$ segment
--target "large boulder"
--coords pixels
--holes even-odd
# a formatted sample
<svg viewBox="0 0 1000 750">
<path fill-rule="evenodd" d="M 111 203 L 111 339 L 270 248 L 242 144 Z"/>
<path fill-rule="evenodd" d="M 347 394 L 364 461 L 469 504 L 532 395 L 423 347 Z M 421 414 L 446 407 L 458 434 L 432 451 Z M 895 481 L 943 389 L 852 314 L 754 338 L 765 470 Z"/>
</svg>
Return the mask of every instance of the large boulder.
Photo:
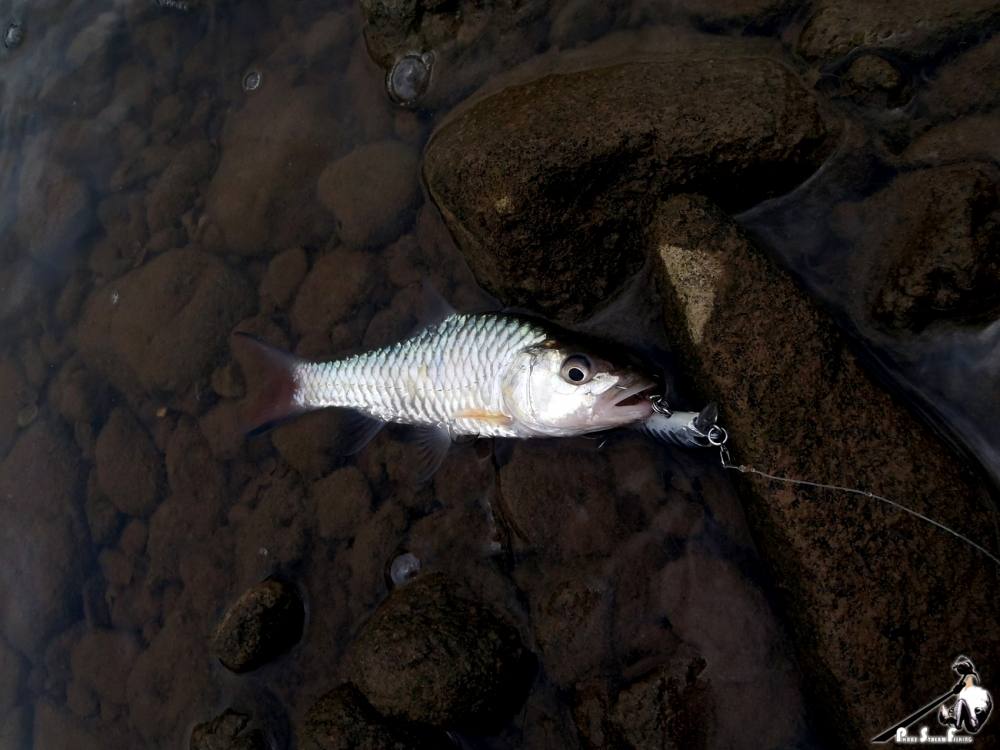
<svg viewBox="0 0 1000 750">
<path fill-rule="evenodd" d="M 553 75 L 506 88 L 463 109 L 439 128 L 426 148 L 424 171 L 428 188 L 481 284 L 509 305 L 524 306 L 561 318 L 580 318 L 593 312 L 642 262 L 643 230 L 659 196 L 686 190 L 704 191 L 727 208 L 738 208 L 791 188 L 816 169 L 827 152 L 829 132 L 813 96 L 790 70 L 768 59 L 693 55 Z"/>
<path fill-rule="evenodd" d="M 891 184 L 862 202 L 842 205 L 837 213 L 840 230 L 857 249 L 850 258 L 852 286 L 860 291 L 860 316 L 879 328 L 893 333 L 919 331 L 936 322 L 990 322 L 1000 310 L 1000 173 L 995 165 L 985 162 L 972 162 L 910 171 L 900 175 Z"/>
<path fill-rule="evenodd" d="M 756 250 L 731 219 L 704 199 L 678 195 L 659 207 L 650 236 L 665 302 L 664 319 L 686 371 L 703 396 L 720 402 L 735 461 L 773 474 L 869 490 L 898 501 L 990 547 L 993 522 L 989 492 L 982 476 L 867 375 L 844 337 L 783 272 Z M 1000 601 L 991 593 L 996 571 L 981 553 L 929 525 L 873 499 L 772 482 L 749 475 L 740 485 L 756 539 L 784 602 L 813 701 L 822 706 L 823 731 L 844 746 L 865 747 L 871 737 L 911 711 L 918 688 L 947 679 L 949 662 L 961 651 L 986 665 L 1000 660 Z"/>
</svg>

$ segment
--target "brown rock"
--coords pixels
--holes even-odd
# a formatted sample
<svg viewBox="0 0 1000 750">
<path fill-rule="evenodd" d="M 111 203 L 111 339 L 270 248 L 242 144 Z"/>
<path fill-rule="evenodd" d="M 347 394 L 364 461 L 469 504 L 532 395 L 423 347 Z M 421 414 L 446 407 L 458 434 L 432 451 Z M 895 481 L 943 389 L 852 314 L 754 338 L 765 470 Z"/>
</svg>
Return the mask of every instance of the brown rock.
<svg viewBox="0 0 1000 750">
<path fill-rule="evenodd" d="M 120 732 L 105 732 L 99 733 L 85 722 L 72 714 L 58 707 L 48 699 L 43 698 L 36 703 L 34 709 L 34 728 L 33 732 L 34 748 L 72 748 L 76 750 L 101 750 L 109 745 L 114 745 L 116 740 L 121 741 Z"/>
<path fill-rule="evenodd" d="M 119 546 L 124 554 L 130 559 L 134 559 L 143 553 L 146 543 L 148 535 L 148 530 L 146 524 L 142 521 L 138 519 L 132 519 L 125 527 L 122 531 L 119 541 Z"/>
<path fill-rule="evenodd" d="M 319 257 L 298 290 L 291 312 L 291 321 L 294 328 L 300 335 L 320 333 L 328 337 L 332 327 L 346 318 L 365 302 L 373 287 L 375 280 L 370 256 L 361 252 L 339 248 L 333 252 L 324 254 Z M 351 274 L 344 273 L 345 268 L 351 268 Z"/>
<path fill-rule="evenodd" d="M 938 69 L 921 96 L 921 101 L 933 120 L 947 121 L 966 114 L 991 110 L 1000 105 L 1000 36 L 993 37 L 943 65 Z"/>
<path fill-rule="evenodd" d="M 267 575 L 294 567 L 306 554 L 311 536 L 312 515 L 305 507 L 305 490 L 296 474 L 281 469 L 269 474 L 262 474 L 244 488 L 241 501 L 250 503 L 253 509 L 236 530 L 237 585 L 249 586 Z"/>
<path fill-rule="evenodd" d="M 587 568 L 575 560 L 572 564 L 545 567 L 536 580 L 531 590 L 532 626 L 547 675 L 559 686 L 568 687 L 611 663 L 611 650 L 606 643 L 611 624 L 611 612 L 616 589 L 601 572 L 599 563 Z M 615 643 L 617 648 L 625 644 Z"/>
<path fill-rule="evenodd" d="M 71 265 L 76 262 L 75 254 L 68 251 L 77 247 L 79 240 L 91 230 L 96 222 L 90 190 L 84 182 L 58 163 L 49 158 L 46 152 L 51 144 L 45 136 L 38 136 L 27 144 L 20 174 L 20 187 L 17 197 L 17 237 L 36 261 L 52 267 Z"/>
<path fill-rule="evenodd" d="M 212 535 L 218 528 L 221 511 L 219 498 L 197 494 L 173 493 L 159 504 L 150 519 L 147 546 L 149 565 L 147 580 L 151 585 L 180 577 L 180 560 L 190 549 L 209 543 Z"/>
<path fill-rule="evenodd" d="M 121 512 L 136 517 L 146 517 L 155 509 L 163 483 L 160 457 L 148 434 L 129 412 L 123 408 L 117 408 L 111 414 L 97 439 L 96 456 L 98 479 L 102 491 Z"/>
<path fill-rule="evenodd" d="M 302 282 L 308 270 L 308 258 L 302 248 L 292 248 L 275 256 L 270 262 L 259 290 L 263 310 L 279 309 L 287 307 L 297 289 Z"/>
<path fill-rule="evenodd" d="M 276 427 L 271 433 L 271 440 L 276 450 L 289 465 L 305 478 L 317 478 L 331 471 L 335 465 L 343 460 L 343 434 L 350 417 L 343 411 L 323 410 L 306 414 Z"/>
<path fill-rule="evenodd" d="M 360 147 L 341 159 L 329 165 L 320 176 L 317 187 L 318 198 L 337 218 L 340 237 L 348 246 L 362 248 L 382 245 L 397 238 L 412 218 L 414 209 L 420 197 L 418 178 L 418 154 L 413 148 L 397 141 L 383 141 Z"/>
<path fill-rule="evenodd" d="M 302 50 L 306 58 L 311 61 L 315 60 L 327 55 L 334 55 L 339 56 L 341 51 L 347 49 L 350 41 L 355 32 L 352 26 L 351 14 L 343 12 L 329 12 L 324 15 L 314 22 L 302 37 L 301 44 Z"/>
<path fill-rule="evenodd" d="M 364 0 L 362 7 L 365 40 L 368 52 L 378 65 L 387 71 L 399 57 L 415 51 L 433 51 L 433 66 L 430 90 L 410 104 L 436 108 L 461 98 L 495 73 L 506 69 L 540 51 L 545 45 L 548 24 L 544 20 L 552 4 L 539 0 L 527 0 L 516 5 L 489 4 L 466 0 L 456 3 L 420 0 Z"/>
<path fill-rule="evenodd" d="M 918 137 L 902 155 L 906 163 L 934 165 L 956 161 L 988 159 L 1000 162 L 1000 141 L 993 136 L 1000 130 L 1000 110 L 987 114 L 967 117 L 935 127 Z"/>
<path fill-rule="evenodd" d="M 311 484 L 310 493 L 316 507 L 319 534 L 324 538 L 343 539 L 349 538 L 355 534 L 360 523 L 368 517 L 371 508 L 372 494 L 368 481 L 362 472 L 354 466 L 346 466 Z"/>
<path fill-rule="evenodd" d="M 897 107 L 909 98 L 908 79 L 893 63 L 880 55 L 872 54 L 863 54 L 854 58 L 842 76 L 840 93 L 865 106 Z"/>
<path fill-rule="evenodd" d="M 78 358 L 72 358 L 65 363 L 56 376 L 49 394 L 50 400 L 61 415 L 70 423 L 76 422 L 91 423 L 104 404 L 106 392 L 93 373 L 86 369 Z"/>
<path fill-rule="evenodd" d="M 245 395 L 245 385 L 241 372 L 235 363 L 231 361 L 213 370 L 210 380 L 212 389 L 219 397 L 227 399 L 236 399 Z"/>
<path fill-rule="evenodd" d="M 111 587 L 124 588 L 128 586 L 133 579 L 133 567 L 130 561 L 119 549 L 103 549 L 99 556 L 99 563 L 102 574 L 105 580 Z"/>
<path fill-rule="evenodd" d="M 96 470 L 92 470 L 88 480 L 88 486 L 86 502 L 84 508 L 90 532 L 91 541 L 97 546 L 106 546 L 114 541 L 124 518 L 117 509 L 99 489 Z"/>
<path fill-rule="evenodd" d="M 610 711 L 610 732 L 620 737 L 621 747 L 653 750 L 657 748 L 707 748 L 713 746 L 715 715 L 719 709 L 712 695 L 708 682 L 701 674 L 706 665 L 705 660 L 694 657 L 685 665 L 669 666 L 657 669 L 625 687 L 616 697 Z"/>
<path fill-rule="evenodd" d="M 661 62 L 634 63 L 547 77 L 505 89 L 462 109 L 436 131 L 426 149 L 424 171 L 427 186 L 480 283 L 504 302 L 567 318 L 587 317 L 642 263 L 642 230 L 659 194 L 686 189 L 704 190 L 729 208 L 746 207 L 749 194 L 757 200 L 789 189 L 818 167 L 827 150 L 827 131 L 812 95 L 787 68 L 768 60 L 721 57 L 701 59 L 696 54 Z M 753 91 L 754 107 L 743 106 L 748 91 Z"/>
<path fill-rule="evenodd" d="M 553 559 L 564 559 L 576 556 L 609 554 L 620 536 L 615 505 L 616 489 L 604 456 L 594 454 L 592 445 L 588 442 L 585 449 L 575 450 L 561 441 L 529 441 L 516 444 L 511 460 L 500 469 L 500 492 L 505 514 L 513 529 L 515 549 L 523 547 Z M 567 485 L 566 473 L 546 471 L 552 465 L 559 465 L 575 479 Z"/>
<path fill-rule="evenodd" d="M 135 397 L 153 390 L 176 392 L 184 390 L 206 371 L 213 358 L 224 345 L 233 326 L 253 309 L 254 292 L 241 276 L 212 255 L 193 249 L 168 251 L 115 282 L 92 293 L 86 305 L 78 334 L 80 353 L 92 368 L 106 375 L 120 389 Z"/>
<path fill-rule="evenodd" d="M 144 746 L 175 744 L 190 716 L 196 716 L 204 705 L 214 705 L 219 691 L 210 674 L 211 659 L 207 647 L 207 636 L 202 623 L 179 607 L 168 615 L 162 629 L 153 638 L 148 648 L 139 655 L 126 683 L 130 722 L 142 737 Z"/>
<path fill-rule="evenodd" d="M 988 491 L 977 474 L 888 395 L 863 370 L 840 334 L 787 277 L 755 250 L 732 222 L 705 201 L 681 195 L 663 204 L 652 232 L 666 307 L 664 320 L 692 382 L 699 384 L 704 398 L 722 403 L 722 419 L 729 432 L 735 460 L 777 474 L 872 490 L 898 500 L 988 545 L 984 530 L 990 528 Z M 869 738 L 908 712 L 915 686 L 941 679 L 956 641 L 988 664 L 1000 658 L 997 599 L 988 594 L 993 571 L 978 553 L 910 517 L 866 499 L 747 479 L 741 489 L 758 545 L 782 597 L 803 668 L 812 677 L 806 687 L 816 704 L 824 706 L 823 732 L 847 747 L 867 745 Z M 939 591 L 963 590 L 962 599 L 941 599 Z M 908 634 L 887 639 L 886 633 Z M 869 699 L 879 694 L 877 708 Z"/>
<path fill-rule="evenodd" d="M 197 196 L 199 183 L 208 178 L 212 173 L 217 161 L 217 153 L 207 141 L 195 141 L 177 150 L 170 163 L 157 178 L 148 192 L 145 200 L 148 228 L 154 233 L 180 222 L 181 215 L 189 209 Z"/>
<path fill-rule="evenodd" d="M 237 673 L 251 671 L 274 659 L 291 649 L 301 638 L 305 615 L 303 603 L 295 587 L 281 580 L 269 579 L 248 589 L 228 608 L 213 635 L 213 651 L 225 667 Z"/>
<path fill-rule="evenodd" d="M 143 195 L 140 191 L 123 192 L 114 192 L 100 201 L 97 208 L 97 215 L 106 237 L 110 250 L 114 251 L 113 255 L 109 252 L 110 260 L 106 269 L 92 263 L 92 268 L 110 275 L 114 265 L 120 264 L 123 269 L 129 267 L 149 238 Z"/>
<path fill-rule="evenodd" d="M 351 683 L 345 683 L 323 695 L 312 705 L 306 714 L 300 737 L 301 747 L 305 750 L 416 750 L 420 748 L 447 748 L 450 744 L 446 737 L 436 735 L 426 730 L 420 730 L 391 723 L 375 711 L 356 688 Z"/>
<path fill-rule="evenodd" d="M 530 655 L 524 650 L 517 632 L 488 607 L 455 592 L 455 582 L 439 574 L 428 574 L 394 590 L 366 624 L 352 647 L 358 687 L 374 707 L 387 716 L 439 726 L 472 725 L 481 731 L 499 718 L 504 718 L 524 699 Z"/>
<path fill-rule="evenodd" d="M 211 453 L 216 459 L 223 461 L 232 459 L 239 455 L 246 442 L 246 428 L 244 411 L 238 402 L 225 400 L 218 403 L 199 419 L 199 427 L 209 445 Z"/>
<path fill-rule="evenodd" d="M 252 717 L 232 709 L 228 709 L 210 721 L 196 725 L 192 731 L 189 746 L 190 750 L 268 750 L 269 746 L 267 739 L 259 727 L 251 725 Z"/>
<path fill-rule="evenodd" d="M 339 127 L 330 114 L 329 93 L 326 87 L 292 86 L 275 74 L 239 108 L 228 113 L 221 139 L 221 159 L 206 194 L 206 214 L 221 233 L 222 249 L 246 255 L 258 255 L 293 246 L 326 241 L 331 224 L 314 200 L 313 188 L 324 165 L 343 152 Z"/>
<path fill-rule="evenodd" d="M 171 491 L 176 494 L 190 496 L 203 500 L 208 504 L 218 503 L 221 498 L 224 486 L 224 479 L 219 472 L 219 468 L 208 454 L 207 441 L 192 419 L 181 419 L 171 436 L 167 446 L 166 457 L 167 478 Z"/>
<path fill-rule="evenodd" d="M 71 662 L 74 678 L 95 693 L 108 713 L 113 706 L 124 706 L 128 701 L 125 684 L 142 647 L 132 633 L 102 629 L 87 631 L 74 646 L 71 655 Z"/>
<path fill-rule="evenodd" d="M 807 59 L 829 61 L 843 56 L 859 46 L 892 51 L 917 58 L 933 55 L 957 39 L 976 37 L 986 29 L 995 28 L 1000 19 L 1000 10 L 992 0 L 958 0 L 948 3 L 940 3 L 935 0 L 887 0 L 873 4 L 862 0 L 823 0 L 814 5 L 798 39 L 797 50 Z"/>
<path fill-rule="evenodd" d="M 77 504 L 79 465 L 71 447 L 60 431 L 46 419 L 39 419 L 21 434 L 0 466 L 0 568 L 6 572 L 0 578 L 0 600 L 14 605 L 0 608 L 0 634 L 15 648 L 30 657 L 36 657 L 52 634 L 71 621 L 78 606 L 82 575 L 90 560 L 89 547 L 80 532 L 82 525 Z"/>
<path fill-rule="evenodd" d="M 898 176 L 890 185 L 864 201 L 840 206 L 837 220 L 844 237 L 858 249 L 852 254 L 851 285 L 861 290 L 859 316 L 880 328 L 895 334 L 905 331 L 919 331 L 934 323 L 989 322 L 1000 312 L 1000 213 L 1000 174 L 993 164 L 976 162 L 909 171 Z"/>
</svg>

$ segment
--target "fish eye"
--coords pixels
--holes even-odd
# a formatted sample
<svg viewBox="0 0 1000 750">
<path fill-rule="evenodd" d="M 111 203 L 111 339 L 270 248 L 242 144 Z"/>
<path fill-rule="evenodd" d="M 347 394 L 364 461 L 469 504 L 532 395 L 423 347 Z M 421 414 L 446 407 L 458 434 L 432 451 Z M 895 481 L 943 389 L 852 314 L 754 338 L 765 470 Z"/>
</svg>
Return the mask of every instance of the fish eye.
<svg viewBox="0 0 1000 750">
<path fill-rule="evenodd" d="M 592 364 L 590 360 L 586 355 L 578 354 L 574 354 L 569 357 L 563 362 L 560 372 L 561 377 L 566 381 L 572 384 L 579 385 L 588 382 L 592 377 Z"/>
</svg>

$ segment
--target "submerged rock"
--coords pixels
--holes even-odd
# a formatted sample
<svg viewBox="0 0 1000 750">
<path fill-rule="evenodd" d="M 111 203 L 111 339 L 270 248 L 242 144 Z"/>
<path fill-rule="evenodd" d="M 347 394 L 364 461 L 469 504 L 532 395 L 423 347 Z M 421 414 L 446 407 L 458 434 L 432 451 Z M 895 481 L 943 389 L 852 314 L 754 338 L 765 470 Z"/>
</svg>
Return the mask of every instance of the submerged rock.
<svg viewBox="0 0 1000 750">
<path fill-rule="evenodd" d="M 344 151 L 339 128 L 330 111 L 329 94 L 324 87 L 292 86 L 275 76 L 245 100 L 243 106 L 228 113 L 221 138 L 221 158 L 205 195 L 205 214 L 220 237 L 208 230 L 203 241 L 213 249 L 217 248 L 244 255 L 258 255 L 293 246 L 325 241 L 332 227 L 313 198 L 313 187 L 324 165 Z"/>
<path fill-rule="evenodd" d="M 0 609 L 0 634 L 15 648 L 31 658 L 39 656 L 50 636 L 72 621 L 80 602 L 79 592 L 91 553 L 77 503 L 79 480 L 78 456 L 60 430 L 47 419 L 39 419 L 21 434 L 0 466 L 0 572 L 0 600 L 9 604 Z"/>
<path fill-rule="evenodd" d="M 946 3 L 935 0 L 884 0 L 877 2 L 862 0 L 824 0 L 814 5 L 799 37 L 797 47 L 800 54 L 811 60 L 830 61 L 843 56 L 858 47 L 889 50 L 917 58 L 934 55 L 957 38 L 975 38 L 987 30 L 995 29 L 1000 21 L 1000 7 L 992 0 L 956 0 Z"/>
<path fill-rule="evenodd" d="M 191 386 L 197 377 L 205 374 L 211 361 L 225 343 L 232 327 L 253 309 L 256 295 L 243 277 L 214 256 L 193 248 L 168 251 L 109 285 L 93 291 L 85 306 L 77 335 L 81 355 L 90 366 L 110 379 L 115 386 L 132 396 L 158 390 L 180 392 Z"/>
<path fill-rule="evenodd" d="M 48 151 L 53 144 L 43 136 L 39 136 L 26 146 L 26 156 L 20 171 L 20 184 L 17 196 L 17 236 L 34 260 L 46 266 L 57 268 L 70 267 L 78 261 L 71 251 L 96 223 L 91 192 L 86 183 L 67 168 L 52 160 Z"/>
<path fill-rule="evenodd" d="M 302 601 L 295 587 L 282 581 L 270 579 L 250 588 L 227 610 L 213 634 L 213 651 L 228 669 L 240 673 L 255 669 L 291 649 L 301 638 L 305 614 Z"/>
<path fill-rule="evenodd" d="M 455 582 L 438 573 L 416 577 L 412 582 L 393 591 L 363 628 L 352 648 L 356 683 L 370 703 L 385 716 L 443 727 L 458 725 L 474 726 L 480 731 L 512 712 L 525 697 L 532 660 L 515 629 L 487 607 L 458 593 Z"/>
<path fill-rule="evenodd" d="M 650 234 L 665 302 L 664 321 L 690 377 L 706 400 L 718 400 L 736 461 L 779 475 L 867 489 L 891 497 L 989 546 L 993 523 L 989 493 L 980 475 L 883 390 L 863 369 L 839 332 L 786 276 L 758 252 L 728 217 L 703 199 L 680 195 L 662 204 Z M 990 592 L 995 569 L 975 550 L 911 517 L 866 498 L 768 482 L 748 477 L 742 484 L 743 496 L 760 550 L 783 599 L 814 704 L 824 706 L 824 731 L 844 745 L 859 746 L 912 709 L 913 686 L 939 682 L 958 647 L 990 664 L 1000 660 L 999 603 Z"/>
<path fill-rule="evenodd" d="M 1000 34 L 995 36 L 942 65 L 933 75 L 921 97 L 921 102 L 932 120 L 947 122 L 966 114 L 991 110 L 1000 105 Z"/>
<path fill-rule="evenodd" d="M 318 198 L 337 218 L 340 237 L 348 246 L 361 248 L 381 245 L 396 239 L 405 227 L 420 196 L 418 181 L 418 154 L 414 149 L 398 141 L 383 141 L 361 147 L 327 167 L 320 176 L 317 187 Z"/>
<path fill-rule="evenodd" d="M 71 664 L 75 682 L 93 692 L 105 715 L 116 715 L 127 705 L 126 682 L 141 649 L 137 636 L 129 632 L 100 629 L 94 629 L 86 632 L 74 646 L 71 653 Z"/>
<path fill-rule="evenodd" d="M 604 456 L 578 455 L 558 441 L 530 441 L 517 444 L 510 460 L 500 469 L 499 482 L 508 523 L 514 528 L 516 536 L 512 542 L 515 550 L 533 551 L 547 559 L 562 560 L 585 555 L 610 555 L 621 538 L 620 520 L 616 511 L 616 488 Z M 565 474 L 548 471 L 554 465 L 572 466 L 571 475 L 575 480 L 567 483 Z"/>
<path fill-rule="evenodd" d="M 516 3 L 483 3 L 476 0 L 460 0 L 453 2 L 438 0 L 361 0 L 361 8 L 366 46 L 372 59 L 390 75 L 389 94 L 399 103 L 436 106 L 445 101 L 456 99 L 495 73 L 529 57 L 543 46 L 547 31 L 545 16 L 551 4 L 542 0 L 526 0 Z M 420 65 L 427 53 L 433 54 L 437 94 L 427 102 L 420 100 L 427 83 Z M 396 76 L 410 80 L 402 82 L 416 98 L 401 96 L 401 90 L 392 91 L 391 78 Z M 400 61 L 404 61 L 405 70 L 398 69 Z"/>
<path fill-rule="evenodd" d="M 987 162 L 969 163 L 909 171 L 898 176 L 890 185 L 864 201 L 842 206 L 838 212 L 839 226 L 846 239 L 857 248 L 851 255 L 852 286 L 860 289 L 861 317 L 890 333 L 917 332 L 932 324 L 993 321 L 1000 308 L 1000 171 Z"/>
<path fill-rule="evenodd" d="M 899 68 L 886 58 L 875 54 L 862 54 L 853 59 L 840 78 L 842 87 L 840 93 L 865 106 L 895 107 L 904 103 L 909 96 L 908 78 Z"/>
<path fill-rule="evenodd" d="M 712 695 L 710 681 L 703 676 L 706 665 L 705 659 L 693 656 L 685 662 L 660 666 L 613 693 L 596 681 L 578 688 L 573 713 L 585 748 L 615 748 L 623 750 L 670 750 L 674 748 L 699 749 L 716 746 L 714 733 L 716 715 L 720 708 Z M 761 747 L 777 747 L 767 744 L 761 742 Z"/>
<path fill-rule="evenodd" d="M 933 165 L 957 161 L 989 159 L 1000 163 L 1000 139 L 995 138 L 995 134 L 1000 131 L 1000 109 L 987 114 L 965 117 L 955 121 L 943 124 L 924 133 L 908 147 L 903 156 L 907 163 Z"/>
<path fill-rule="evenodd" d="M 163 485 L 163 480 L 160 457 L 149 435 L 127 410 L 119 408 L 113 411 L 97 439 L 96 456 L 98 479 L 101 488 L 117 509 L 126 514 L 137 517 L 147 517 L 154 510 Z"/>
<path fill-rule="evenodd" d="M 463 109 L 439 128 L 426 148 L 424 172 L 428 188 L 481 284 L 504 302 L 564 318 L 587 317 L 642 263 L 643 231 L 658 196 L 682 190 L 702 190 L 727 207 L 736 209 L 791 188 L 818 167 L 827 151 L 829 133 L 813 96 L 788 69 L 767 59 L 690 56 L 554 75 L 504 89 Z M 753 107 L 744 105 L 752 91 Z"/>
<path fill-rule="evenodd" d="M 310 708 L 306 714 L 303 726 L 299 734 L 300 746 L 305 750 L 416 750 L 424 748 L 448 748 L 452 746 L 443 735 L 437 735 L 425 729 L 421 730 L 389 722 L 371 707 L 354 685 L 346 683 L 321 696 Z"/>
<path fill-rule="evenodd" d="M 263 732 L 257 727 L 251 725 L 252 717 L 231 709 L 228 709 L 214 719 L 195 726 L 191 734 L 189 746 L 190 750 L 268 750 L 269 745 Z"/>
<path fill-rule="evenodd" d="M 265 312 L 286 307 L 308 271 L 308 259 L 305 252 L 302 248 L 292 248 L 277 255 L 271 260 L 259 287 L 261 306 Z"/>
</svg>

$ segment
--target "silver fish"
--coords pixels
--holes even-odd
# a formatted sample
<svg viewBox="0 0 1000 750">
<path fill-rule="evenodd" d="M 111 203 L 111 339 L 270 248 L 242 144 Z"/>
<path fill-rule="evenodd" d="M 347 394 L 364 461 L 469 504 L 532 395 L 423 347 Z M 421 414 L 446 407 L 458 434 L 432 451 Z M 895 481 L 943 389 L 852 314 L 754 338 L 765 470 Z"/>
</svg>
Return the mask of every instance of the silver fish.
<svg viewBox="0 0 1000 750">
<path fill-rule="evenodd" d="M 431 427 L 450 437 L 466 435 L 528 438 L 578 435 L 631 425 L 650 417 L 655 380 L 634 366 L 602 356 L 594 346 L 528 319 L 500 314 L 454 314 L 409 339 L 387 347 L 333 361 L 308 362 L 280 352 L 244 334 L 234 338 L 234 348 L 249 378 L 256 374 L 265 382 L 252 401 L 250 427 L 257 428 L 301 412 L 328 407 L 347 407 L 380 421 Z"/>
</svg>

